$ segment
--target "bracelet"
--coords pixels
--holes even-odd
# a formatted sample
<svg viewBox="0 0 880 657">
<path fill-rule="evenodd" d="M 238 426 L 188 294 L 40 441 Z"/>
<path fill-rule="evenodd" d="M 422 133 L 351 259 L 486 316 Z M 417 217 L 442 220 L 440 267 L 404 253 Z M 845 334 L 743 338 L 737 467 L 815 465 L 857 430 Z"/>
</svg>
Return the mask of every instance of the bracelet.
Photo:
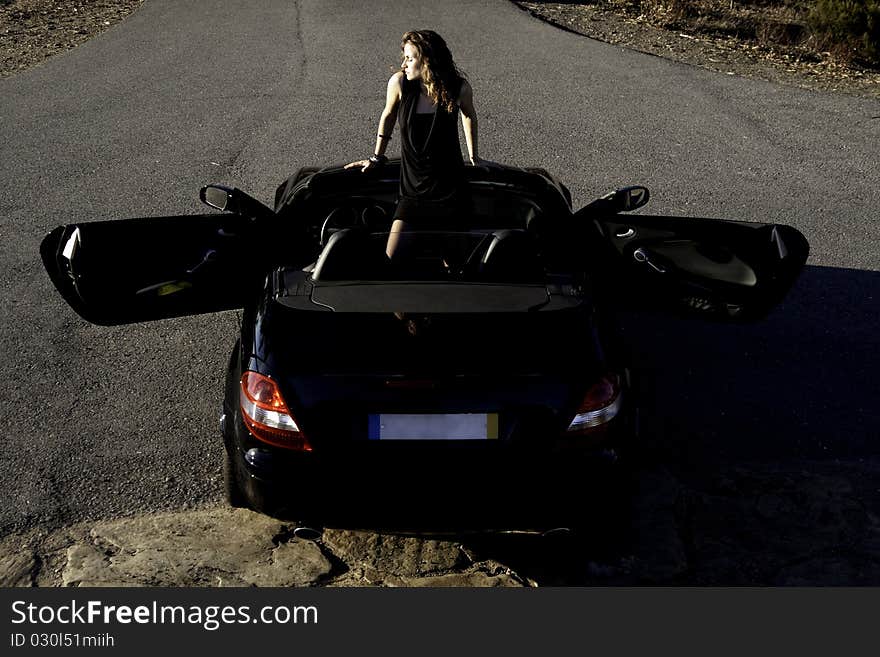
<svg viewBox="0 0 880 657">
<path fill-rule="evenodd" d="M 370 162 L 381 165 L 386 163 L 388 158 L 384 155 L 378 155 L 374 154 L 368 158 Z"/>
<path fill-rule="evenodd" d="M 391 140 L 391 136 L 389 136 L 381 134 L 377 134 L 378 137 L 389 141 Z"/>
</svg>

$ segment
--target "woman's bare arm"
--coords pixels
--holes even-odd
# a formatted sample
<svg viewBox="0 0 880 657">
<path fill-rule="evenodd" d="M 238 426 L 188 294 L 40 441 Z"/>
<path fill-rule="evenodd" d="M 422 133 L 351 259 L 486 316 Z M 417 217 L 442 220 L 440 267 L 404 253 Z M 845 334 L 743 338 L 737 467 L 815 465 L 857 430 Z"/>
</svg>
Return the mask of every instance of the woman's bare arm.
<svg viewBox="0 0 880 657">
<path fill-rule="evenodd" d="M 385 151 L 395 124 L 402 94 L 401 80 L 403 76 L 403 72 L 397 72 L 389 79 L 386 92 L 386 104 L 380 117 L 374 153 L 376 155 L 383 155 Z M 346 165 L 345 168 L 350 168 L 361 165 L 363 172 L 375 166 L 370 160 L 359 160 Z"/>
<path fill-rule="evenodd" d="M 403 72 L 397 72 L 389 79 L 386 92 L 386 104 L 380 118 L 377 136 L 375 154 L 380 155 L 384 153 L 394 128 L 402 95 L 402 88 L 401 83 L 403 76 Z"/>
<path fill-rule="evenodd" d="M 461 118 L 469 157 L 472 164 L 477 164 L 480 160 L 478 153 L 478 121 L 473 102 L 473 93 L 472 88 L 467 81 L 463 81 L 459 97 L 459 105 L 461 112 Z"/>
</svg>

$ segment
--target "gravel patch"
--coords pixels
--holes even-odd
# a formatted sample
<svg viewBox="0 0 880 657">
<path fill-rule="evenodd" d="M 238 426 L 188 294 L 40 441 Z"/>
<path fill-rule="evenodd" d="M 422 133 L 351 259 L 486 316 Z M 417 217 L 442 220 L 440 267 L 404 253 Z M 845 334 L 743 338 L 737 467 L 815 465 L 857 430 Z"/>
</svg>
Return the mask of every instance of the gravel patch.
<svg viewBox="0 0 880 657">
<path fill-rule="evenodd" d="M 71 49 L 101 33 L 123 19 L 142 4 L 144 0 L 0 0 L 0 78 L 9 76 L 37 65 L 54 55 Z"/>
</svg>

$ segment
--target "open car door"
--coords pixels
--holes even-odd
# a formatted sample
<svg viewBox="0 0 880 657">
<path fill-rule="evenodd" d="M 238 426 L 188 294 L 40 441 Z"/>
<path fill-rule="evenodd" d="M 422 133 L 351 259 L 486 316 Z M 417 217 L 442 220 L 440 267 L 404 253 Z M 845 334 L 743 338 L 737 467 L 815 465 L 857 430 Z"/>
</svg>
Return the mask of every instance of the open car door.
<svg viewBox="0 0 880 657">
<path fill-rule="evenodd" d="M 54 285 L 70 306 L 87 321 L 101 325 L 115 325 L 239 308 L 256 292 L 271 264 L 272 257 L 257 248 L 256 231 L 252 217 L 214 213 L 206 215 L 160 217 L 83 223 L 59 226 L 45 237 L 40 248 L 43 263 Z"/>
<path fill-rule="evenodd" d="M 797 230 L 791 226 L 722 220 L 640 215 L 604 214 L 598 216 L 585 210 L 575 215 L 576 222 L 592 221 L 601 235 L 603 267 L 599 274 L 618 301 L 630 299 L 640 306 L 663 310 L 675 309 L 732 321 L 744 321 L 762 318 L 784 298 L 799 274 L 809 253 L 809 241 Z"/>
</svg>

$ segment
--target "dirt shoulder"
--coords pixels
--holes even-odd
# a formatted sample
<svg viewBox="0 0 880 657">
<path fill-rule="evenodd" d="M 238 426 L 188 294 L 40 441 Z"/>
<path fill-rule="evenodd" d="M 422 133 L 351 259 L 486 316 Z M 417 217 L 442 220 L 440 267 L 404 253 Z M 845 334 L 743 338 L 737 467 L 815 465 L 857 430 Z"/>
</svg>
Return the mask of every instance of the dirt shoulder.
<svg viewBox="0 0 880 657">
<path fill-rule="evenodd" d="M 123 19 L 142 4 L 144 0 L 0 0 L 0 78 L 7 77 L 41 63 L 53 55 L 69 50 L 99 34 Z"/>
<path fill-rule="evenodd" d="M 517 2 L 517 5 L 531 14 L 561 28 L 598 40 L 726 74 L 758 79 L 814 90 L 839 92 L 872 98 L 880 98 L 880 72 L 841 62 L 826 52 L 816 53 L 795 45 L 786 45 L 784 37 L 759 43 L 731 36 L 709 33 L 695 20 L 676 29 L 666 29 L 650 24 L 648 16 L 628 15 L 618 8 L 611 10 L 600 4 L 538 2 Z"/>
</svg>

